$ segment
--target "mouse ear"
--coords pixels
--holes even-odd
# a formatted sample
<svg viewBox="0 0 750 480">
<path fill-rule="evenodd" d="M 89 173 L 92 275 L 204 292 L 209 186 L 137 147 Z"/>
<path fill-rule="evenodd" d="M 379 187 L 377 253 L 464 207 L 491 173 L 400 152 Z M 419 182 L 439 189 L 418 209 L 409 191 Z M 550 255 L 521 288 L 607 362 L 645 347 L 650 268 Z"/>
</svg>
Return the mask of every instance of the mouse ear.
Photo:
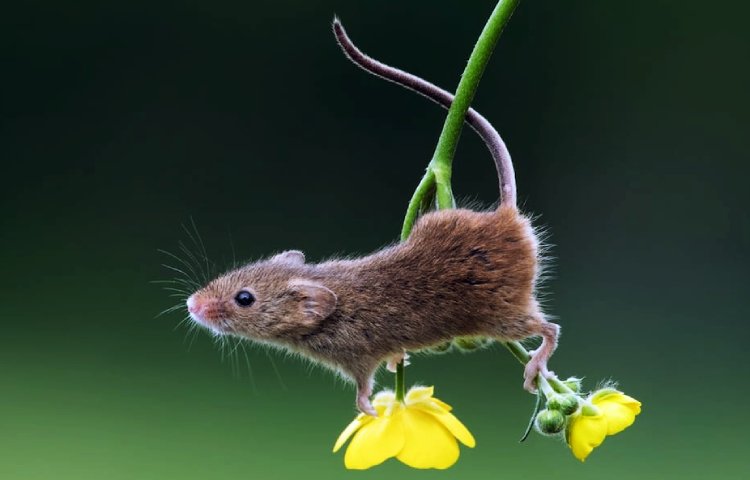
<svg viewBox="0 0 750 480">
<path fill-rule="evenodd" d="M 300 301 L 300 309 L 304 316 L 311 322 L 316 322 L 324 319 L 331 315 L 335 309 L 337 304 L 337 298 L 334 292 L 322 285 L 316 282 L 300 279 L 294 279 L 289 282 L 289 286 L 293 293 Z"/>
<path fill-rule="evenodd" d="M 270 261 L 275 262 L 282 262 L 300 265 L 305 263 L 305 256 L 303 252 L 296 250 L 289 250 L 276 255 L 271 258 Z"/>
</svg>

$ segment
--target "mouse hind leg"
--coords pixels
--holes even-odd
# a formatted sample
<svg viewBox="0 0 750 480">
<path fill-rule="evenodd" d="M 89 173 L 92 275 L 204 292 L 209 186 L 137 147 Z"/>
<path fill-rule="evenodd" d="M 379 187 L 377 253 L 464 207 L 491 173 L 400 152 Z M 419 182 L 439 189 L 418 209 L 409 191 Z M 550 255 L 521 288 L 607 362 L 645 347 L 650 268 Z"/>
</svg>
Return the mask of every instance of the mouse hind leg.
<svg viewBox="0 0 750 480">
<path fill-rule="evenodd" d="M 373 390 L 375 372 L 380 362 L 376 359 L 367 357 L 359 357 L 348 362 L 342 366 L 342 370 L 347 376 L 353 380 L 357 387 L 356 400 L 357 409 L 361 412 L 373 416 L 377 416 L 377 411 L 374 409 L 370 400 Z"/>
<path fill-rule="evenodd" d="M 372 405 L 370 398 L 372 394 L 373 384 L 374 382 L 372 377 L 368 378 L 363 378 L 357 379 L 357 391 L 356 402 L 358 410 L 363 413 L 376 417 L 377 417 L 377 412 Z"/>
<path fill-rule="evenodd" d="M 541 345 L 531 353 L 531 357 L 525 366 L 524 375 L 524 388 L 531 393 L 536 392 L 536 379 L 539 374 L 547 378 L 554 375 L 549 371 L 547 365 L 550 358 L 557 346 L 560 329 L 559 325 L 549 322 L 539 313 L 534 314 L 525 316 L 522 320 L 513 324 L 513 328 L 508 328 L 504 326 L 496 337 L 501 341 L 518 341 L 537 336 L 542 338 Z"/>
<path fill-rule="evenodd" d="M 531 353 L 531 358 L 525 367 L 524 374 L 524 388 L 528 391 L 533 393 L 536 392 L 536 379 L 539 374 L 547 378 L 555 375 L 548 370 L 548 361 L 557 346 L 560 328 L 559 325 L 543 320 L 539 323 L 538 333 L 535 334 L 542 337 L 542 342 L 540 346 Z"/>
</svg>

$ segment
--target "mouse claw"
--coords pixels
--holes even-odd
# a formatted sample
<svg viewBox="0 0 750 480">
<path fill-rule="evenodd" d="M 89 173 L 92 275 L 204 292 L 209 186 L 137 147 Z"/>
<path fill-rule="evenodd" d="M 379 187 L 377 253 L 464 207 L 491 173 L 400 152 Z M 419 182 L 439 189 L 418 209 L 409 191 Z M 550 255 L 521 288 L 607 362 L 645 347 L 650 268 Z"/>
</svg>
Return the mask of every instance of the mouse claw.
<svg viewBox="0 0 750 480">
<path fill-rule="evenodd" d="M 554 372 L 550 372 L 547 368 L 546 362 L 540 362 L 533 357 L 527 364 L 524 370 L 524 389 L 533 394 L 537 393 L 536 378 L 540 375 L 547 379 L 554 377 Z"/>
</svg>

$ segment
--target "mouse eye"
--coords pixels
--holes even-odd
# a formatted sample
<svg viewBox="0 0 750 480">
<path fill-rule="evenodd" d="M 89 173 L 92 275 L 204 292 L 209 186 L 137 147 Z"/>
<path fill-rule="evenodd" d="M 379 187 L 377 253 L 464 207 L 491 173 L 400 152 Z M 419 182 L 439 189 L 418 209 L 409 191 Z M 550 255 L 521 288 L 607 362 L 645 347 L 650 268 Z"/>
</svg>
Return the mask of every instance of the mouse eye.
<svg viewBox="0 0 750 480">
<path fill-rule="evenodd" d="M 255 302 L 255 298 L 252 293 L 246 290 L 241 290 L 235 297 L 235 301 L 239 306 L 246 307 L 251 306 Z"/>
</svg>

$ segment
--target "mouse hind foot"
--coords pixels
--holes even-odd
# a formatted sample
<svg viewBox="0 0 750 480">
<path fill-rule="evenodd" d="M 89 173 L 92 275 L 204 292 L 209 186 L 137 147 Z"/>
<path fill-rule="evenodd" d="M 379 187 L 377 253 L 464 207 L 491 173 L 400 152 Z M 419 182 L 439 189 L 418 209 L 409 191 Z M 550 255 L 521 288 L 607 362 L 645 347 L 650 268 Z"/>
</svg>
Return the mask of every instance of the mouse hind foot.
<svg viewBox="0 0 750 480">
<path fill-rule="evenodd" d="M 539 326 L 539 331 L 535 334 L 542 337 L 542 342 L 539 348 L 531 352 L 531 358 L 527 363 L 524 370 L 524 389 L 532 393 L 536 393 L 537 389 L 536 380 L 538 375 L 548 378 L 554 377 L 554 373 L 549 371 L 547 365 L 549 359 L 556 348 L 560 329 L 559 325 L 546 321 L 542 321 Z"/>
<path fill-rule="evenodd" d="M 554 374 L 548 370 L 548 361 L 557 346 L 560 329 L 559 325 L 546 321 L 540 313 L 527 316 L 518 322 L 514 322 L 511 329 L 506 323 L 495 338 L 501 341 L 520 341 L 532 337 L 538 336 L 542 338 L 542 343 L 537 349 L 530 353 L 531 357 L 526 364 L 524 371 L 524 389 L 532 393 L 536 393 L 536 381 L 538 374 L 547 378 L 551 378 Z"/>
<path fill-rule="evenodd" d="M 364 413 L 371 416 L 376 417 L 378 416 L 377 412 L 372 405 L 369 397 L 372 393 L 371 387 L 367 389 L 358 389 L 356 400 L 357 406 L 360 412 Z"/>
<path fill-rule="evenodd" d="M 355 382 L 357 387 L 356 400 L 356 405 L 359 411 L 366 414 L 374 417 L 378 416 L 377 412 L 373 406 L 370 399 L 373 392 L 374 378 L 375 369 L 377 365 L 376 363 L 375 366 L 371 368 L 363 368 L 356 373 L 352 372 L 351 377 Z"/>
</svg>

